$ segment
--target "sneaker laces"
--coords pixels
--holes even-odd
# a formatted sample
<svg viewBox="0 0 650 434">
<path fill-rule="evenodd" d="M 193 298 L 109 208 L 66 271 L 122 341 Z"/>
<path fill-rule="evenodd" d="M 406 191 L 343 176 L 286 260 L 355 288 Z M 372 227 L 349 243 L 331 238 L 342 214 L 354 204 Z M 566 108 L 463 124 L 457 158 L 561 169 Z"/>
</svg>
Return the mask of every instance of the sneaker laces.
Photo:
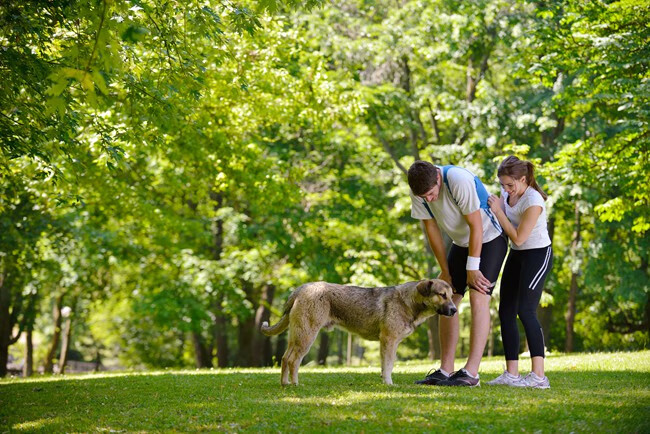
<svg viewBox="0 0 650 434">
<path fill-rule="evenodd" d="M 470 376 L 468 371 L 467 371 L 463 368 L 460 369 L 454 373 L 449 377 L 450 379 L 455 378 L 453 379 L 461 377 Z"/>
<path fill-rule="evenodd" d="M 533 372 L 531 372 L 525 377 L 526 381 L 531 381 L 536 383 L 540 383 L 543 382 L 545 377 L 540 377 L 536 374 Z"/>
<path fill-rule="evenodd" d="M 445 376 L 445 374 L 443 373 L 441 368 L 435 369 L 437 368 L 432 368 L 427 374 L 425 377 L 427 379 L 439 372 L 441 375 Z M 452 375 L 454 375 L 453 371 L 452 373 L 446 376 L 446 378 L 451 378 Z"/>
<path fill-rule="evenodd" d="M 426 376 L 423 378 L 428 379 L 434 376 L 440 369 L 439 369 L 434 368 L 430 369 Z"/>
<path fill-rule="evenodd" d="M 428 379 L 435 374 L 438 370 L 438 369 L 433 368 L 426 374 L 425 379 Z"/>
</svg>

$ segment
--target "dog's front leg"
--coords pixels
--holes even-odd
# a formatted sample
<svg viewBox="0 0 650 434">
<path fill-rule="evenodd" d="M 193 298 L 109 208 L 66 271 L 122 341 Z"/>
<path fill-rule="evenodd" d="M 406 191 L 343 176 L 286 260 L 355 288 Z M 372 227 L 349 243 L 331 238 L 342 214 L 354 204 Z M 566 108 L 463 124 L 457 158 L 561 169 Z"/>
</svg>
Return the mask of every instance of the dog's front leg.
<svg viewBox="0 0 650 434">
<path fill-rule="evenodd" d="M 385 384 L 389 385 L 393 384 L 391 376 L 396 356 L 396 352 L 399 340 L 391 336 L 382 336 L 380 343 L 380 352 L 382 367 L 382 377 Z"/>
</svg>

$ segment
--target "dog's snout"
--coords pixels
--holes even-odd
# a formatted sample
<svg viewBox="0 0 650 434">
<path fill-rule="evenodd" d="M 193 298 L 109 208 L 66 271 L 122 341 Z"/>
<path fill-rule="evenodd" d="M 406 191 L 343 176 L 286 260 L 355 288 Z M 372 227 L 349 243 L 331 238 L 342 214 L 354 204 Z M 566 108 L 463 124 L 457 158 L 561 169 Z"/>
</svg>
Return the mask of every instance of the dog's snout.
<svg viewBox="0 0 650 434">
<path fill-rule="evenodd" d="M 445 316 L 453 316 L 457 313 L 457 309 L 455 305 L 452 302 L 444 304 L 439 310 L 438 313 Z"/>
</svg>

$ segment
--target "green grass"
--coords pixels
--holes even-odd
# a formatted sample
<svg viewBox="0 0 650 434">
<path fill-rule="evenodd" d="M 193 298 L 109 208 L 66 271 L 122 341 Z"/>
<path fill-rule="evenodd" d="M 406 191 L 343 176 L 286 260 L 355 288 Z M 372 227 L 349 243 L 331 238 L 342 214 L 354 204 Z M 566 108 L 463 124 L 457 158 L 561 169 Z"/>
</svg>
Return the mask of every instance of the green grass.
<svg viewBox="0 0 650 434">
<path fill-rule="evenodd" d="M 394 387 L 381 384 L 378 366 L 362 367 L 302 367 L 300 371 L 301 386 L 282 388 L 279 384 L 280 368 L 160 372 L 10 379 L 0 380 L 0 431 L 185 431 L 208 430 L 212 431 L 375 432 L 485 431 L 598 432 L 650 432 L 650 351 L 629 353 L 557 355 L 547 358 L 547 374 L 551 382 L 551 390 L 525 390 L 485 385 L 479 388 L 448 388 L 413 385 L 432 366 L 426 361 L 399 362 L 393 374 Z M 503 362 L 500 358 L 485 359 L 481 367 L 482 383 L 501 374 Z M 529 368 L 529 359 L 523 359 L 520 366 Z"/>
</svg>

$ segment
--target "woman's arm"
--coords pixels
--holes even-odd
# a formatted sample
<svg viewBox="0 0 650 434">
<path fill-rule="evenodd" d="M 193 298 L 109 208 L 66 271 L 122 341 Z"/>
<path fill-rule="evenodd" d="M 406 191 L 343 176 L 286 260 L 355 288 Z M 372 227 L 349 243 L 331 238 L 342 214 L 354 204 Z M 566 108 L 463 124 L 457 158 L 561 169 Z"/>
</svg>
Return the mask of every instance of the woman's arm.
<svg viewBox="0 0 650 434">
<path fill-rule="evenodd" d="M 531 206 L 524 211 L 519 226 L 515 228 L 505 214 L 503 203 L 501 199 L 493 195 L 488 198 L 488 203 L 493 213 L 494 213 L 502 227 L 510 239 L 515 245 L 519 246 L 527 240 L 531 233 L 538 219 L 542 212 L 542 207 L 537 205 Z"/>
</svg>

